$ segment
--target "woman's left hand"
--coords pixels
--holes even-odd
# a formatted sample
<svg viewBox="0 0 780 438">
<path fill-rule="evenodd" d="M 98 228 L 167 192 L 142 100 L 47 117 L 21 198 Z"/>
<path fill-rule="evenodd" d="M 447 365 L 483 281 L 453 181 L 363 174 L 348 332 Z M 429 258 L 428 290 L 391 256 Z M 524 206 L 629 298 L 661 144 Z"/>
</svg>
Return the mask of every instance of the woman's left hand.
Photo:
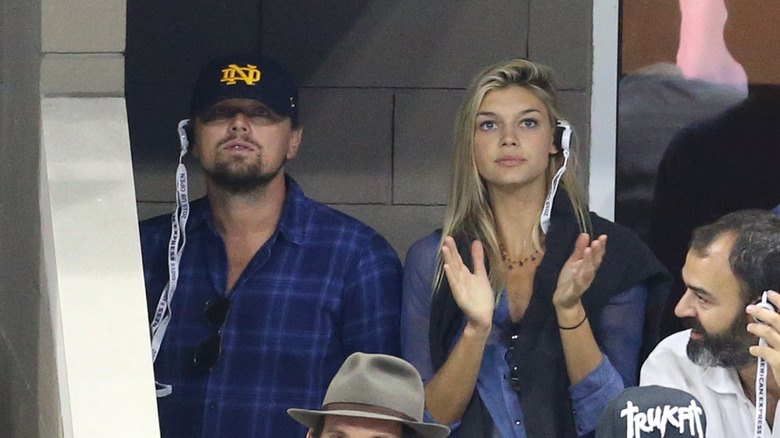
<svg viewBox="0 0 780 438">
<path fill-rule="evenodd" d="M 578 236 L 573 253 L 561 269 L 556 289 L 553 296 L 553 304 L 560 309 L 571 309 L 578 305 L 584 292 L 589 288 L 602 261 L 606 249 L 607 235 L 602 235 L 592 242 L 588 233 L 583 233 Z"/>
</svg>

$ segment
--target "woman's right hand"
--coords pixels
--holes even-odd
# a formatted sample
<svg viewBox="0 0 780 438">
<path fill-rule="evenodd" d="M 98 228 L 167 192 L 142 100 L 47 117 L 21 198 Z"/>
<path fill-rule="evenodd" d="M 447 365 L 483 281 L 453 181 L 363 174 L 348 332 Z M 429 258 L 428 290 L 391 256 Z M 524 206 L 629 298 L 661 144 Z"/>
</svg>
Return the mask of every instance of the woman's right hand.
<svg viewBox="0 0 780 438">
<path fill-rule="evenodd" d="M 486 270 L 484 260 L 484 251 L 481 241 L 472 242 L 471 251 L 474 268 L 473 274 L 463 262 L 454 240 L 450 235 L 443 240 L 442 252 L 444 263 L 443 267 L 455 301 L 467 319 L 467 326 L 484 333 L 488 333 L 492 325 L 492 319 L 495 306 L 495 297 Z"/>
<path fill-rule="evenodd" d="M 452 424 L 461 419 L 474 393 L 483 355 L 491 331 L 495 299 L 485 267 L 484 252 L 481 242 L 475 240 L 470 247 L 474 269 L 473 273 L 463 262 L 452 236 L 447 236 L 444 240 L 442 247 L 443 268 L 454 299 L 467 320 L 466 326 L 444 364 L 428 382 L 425 388 L 426 409 L 435 419 L 443 424 Z"/>
</svg>

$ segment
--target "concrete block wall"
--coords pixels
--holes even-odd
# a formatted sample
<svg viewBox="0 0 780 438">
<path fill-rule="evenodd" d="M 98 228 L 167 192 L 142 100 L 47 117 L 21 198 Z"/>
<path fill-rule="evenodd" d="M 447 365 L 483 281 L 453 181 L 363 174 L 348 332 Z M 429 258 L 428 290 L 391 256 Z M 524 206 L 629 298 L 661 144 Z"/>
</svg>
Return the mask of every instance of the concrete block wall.
<svg viewBox="0 0 780 438">
<path fill-rule="evenodd" d="M 302 0 L 266 0 L 262 5 L 259 40 L 263 53 L 278 59 L 297 76 L 301 85 L 301 122 L 305 130 L 299 156 L 288 164 L 288 170 L 301 185 L 307 195 L 363 220 L 388 238 L 403 259 L 406 250 L 416 240 L 440 227 L 449 190 L 452 127 L 456 110 L 472 77 L 485 66 L 503 59 L 523 57 L 550 64 L 557 71 L 563 109 L 577 131 L 583 163 L 587 163 L 589 127 L 591 52 L 591 2 L 568 2 L 564 0 L 499 0 L 487 3 L 477 0 L 442 1 L 323 0 L 314 7 Z M 169 129 L 165 156 L 157 155 L 154 161 L 136 156 L 136 173 L 140 216 L 146 217 L 171 211 L 176 157 L 174 130 Z M 193 164 L 192 189 L 196 195 L 203 193 Z"/>
</svg>

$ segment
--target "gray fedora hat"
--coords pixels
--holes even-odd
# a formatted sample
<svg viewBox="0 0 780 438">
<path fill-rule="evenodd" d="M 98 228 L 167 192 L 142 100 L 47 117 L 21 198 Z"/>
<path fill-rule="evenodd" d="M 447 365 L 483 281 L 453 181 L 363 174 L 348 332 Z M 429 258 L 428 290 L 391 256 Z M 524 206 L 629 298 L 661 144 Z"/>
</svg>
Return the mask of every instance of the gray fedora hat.
<svg viewBox="0 0 780 438">
<path fill-rule="evenodd" d="M 414 367 L 403 359 L 381 354 L 354 353 L 348 357 L 330 383 L 320 410 L 288 409 L 288 414 L 297 421 L 311 428 L 315 428 L 320 418 L 327 415 L 331 415 L 388 420 L 400 423 L 416 433 L 417 438 L 443 438 L 449 435 L 449 428 L 442 425 L 423 422 L 424 400 L 424 388 L 420 375 Z"/>
</svg>

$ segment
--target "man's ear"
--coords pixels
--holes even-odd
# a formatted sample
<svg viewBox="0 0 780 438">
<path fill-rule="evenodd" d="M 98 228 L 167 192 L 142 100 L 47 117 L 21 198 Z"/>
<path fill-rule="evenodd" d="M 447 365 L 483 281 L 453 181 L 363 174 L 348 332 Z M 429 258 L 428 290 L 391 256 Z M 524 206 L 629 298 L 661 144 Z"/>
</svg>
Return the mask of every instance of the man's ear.
<svg viewBox="0 0 780 438">
<path fill-rule="evenodd" d="M 306 438 L 318 438 L 314 436 L 314 430 L 310 428 L 307 433 Z"/>
<path fill-rule="evenodd" d="M 296 158 L 302 138 L 303 129 L 300 125 L 296 127 L 292 128 L 291 135 L 289 142 L 288 149 L 286 156 L 287 160 L 288 159 Z"/>
</svg>

